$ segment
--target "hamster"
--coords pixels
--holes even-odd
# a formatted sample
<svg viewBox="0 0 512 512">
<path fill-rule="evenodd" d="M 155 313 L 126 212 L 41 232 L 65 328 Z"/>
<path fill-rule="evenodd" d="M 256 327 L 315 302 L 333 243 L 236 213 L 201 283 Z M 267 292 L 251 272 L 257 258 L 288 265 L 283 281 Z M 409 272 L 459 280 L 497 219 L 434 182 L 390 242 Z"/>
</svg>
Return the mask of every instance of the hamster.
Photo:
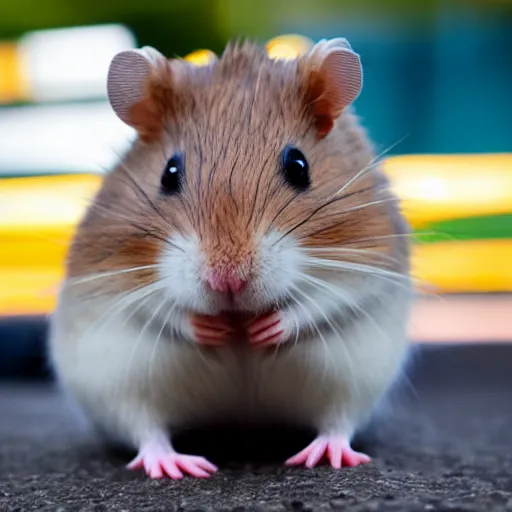
<svg viewBox="0 0 512 512">
<path fill-rule="evenodd" d="M 205 458 L 176 452 L 171 441 L 176 430 L 216 420 L 258 421 L 270 420 L 317 429 L 318 438 L 284 463 L 312 468 L 323 459 L 334 468 L 370 462 L 370 457 L 351 448 L 351 438 L 398 377 L 407 352 L 406 328 L 412 296 L 408 228 L 371 144 L 351 105 L 363 86 L 360 59 L 345 39 L 320 40 L 310 52 L 293 60 L 271 60 L 263 49 L 250 42 L 230 43 L 214 62 L 198 67 L 178 59 L 168 59 L 151 47 L 121 52 L 112 59 L 107 81 L 108 96 L 115 114 L 138 132 L 134 143 L 115 168 L 106 174 L 100 189 L 78 227 L 67 258 L 66 272 L 50 327 L 50 356 L 57 378 L 101 431 L 139 452 L 127 468 L 144 470 L 150 478 L 210 477 L 218 468 Z"/>
</svg>

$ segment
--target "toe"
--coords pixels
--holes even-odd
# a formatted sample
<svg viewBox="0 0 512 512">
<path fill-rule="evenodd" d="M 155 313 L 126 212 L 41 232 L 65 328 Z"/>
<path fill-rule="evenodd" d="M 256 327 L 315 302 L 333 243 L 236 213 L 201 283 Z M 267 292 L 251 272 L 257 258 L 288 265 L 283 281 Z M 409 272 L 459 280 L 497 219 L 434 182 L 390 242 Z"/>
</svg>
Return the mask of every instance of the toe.
<svg viewBox="0 0 512 512">
<path fill-rule="evenodd" d="M 197 337 L 203 337 L 220 340 L 227 338 L 229 334 L 229 332 L 222 330 L 217 330 L 212 328 L 200 327 L 195 327 L 195 333 Z"/>
<path fill-rule="evenodd" d="M 182 479 L 184 475 L 183 474 L 178 467 L 172 458 L 171 460 L 167 459 L 167 460 L 162 461 L 162 465 L 165 472 L 171 479 L 176 479 L 174 480 Z"/>
<path fill-rule="evenodd" d="M 334 442 L 329 443 L 327 447 L 327 452 L 328 458 L 330 463 L 333 468 L 338 469 L 342 467 L 342 461 L 343 447 L 342 443 L 337 441 L 332 441 Z"/>
<path fill-rule="evenodd" d="M 187 460 L 180 460 L 178 463 L 180 469 L 184 471 L 190 475 L 199 478 L 208 478 L 211 474 L 202 469 L 198 466 L 192 462 Z"/>
<path fill-rule="evenodd" d="M 288 465 L 301 465 L 305 463 L 312 450 L 314 447 L 314 443 L 312 443 L 298 453 L 287 460 L 286 463 Z"/>
<path fill-rule="evenodd" d="M 305 455 L 303 451 L 286 460 L 285 464 L 291 466 L 304 464 L 307 458 L 307 454 L 306 453 Z"/>
<path fill-rule="evenodd" d="M 232 332 L 233 328 L 229 322 L 225 318 L 221 317 L 210 316 L 204 315 L 194 315 L 191 319 L 191 324 L 198 328 L 202 328 L 214 330 L 220 330 L 228 332 Z"/>
<path fill-rule="evenodd" d="M 247 332 L 249 336 L 253 336 L 260 332 L 269 328 L 279 323 L 281 319 L 280 312 L 272 312 L 256 319 L 250 322 L 247 328 Z"/>
<path fill-rule="evenodd" d="M 266 344 L 273 344 L 279 342 L 280 339 L 284 331 L 281 327 L 280 324 L 276 324 L 268 329 L 260 332 L 250 337 L 250 343 L 254 345 Z"/>
<path fill-rule="evenodd" d="M 127 464 L 127 469 L 131 470 L 135 470 L 140 469 L 143 467 L 143 459 L 142 455 L 137 455 L 131 462 Z"/>
<path fill-rule="evenodd" d="M 347 466 L 357 466 L 361 464 L 369 463 L 372 460 L 369 456 L 363 453 L 356 452 L 350 448 L 343 452 L 343 463 Z"/>
<path fill-rule="evenodd" d="M 217 466 L 216 466 L 209 461 L 203 457 L 192 456 L 191 458 L 194 462 L 196 465 L 205 470 L 213 473 L 217 471 L 218 470 Z"/>
<path fill-rule="evenodd" d="M 325 454 L 327 445 L 327 440 L 319 440 L 315 445 L 311 451 L 306 461 L 305 465 L 307 468 L 311 468 L 315 467 Z"/>
<path fill-rule="evenodd" d="M 194 477 L 199 478 L 207 478 L 211 476 L 209 472 L 204 469 L 200 467 L 195 457 L 191 456 L 185 456 L 181 455 L 176 457 L 176 465 L 183 471 Z"/>
<path fill-rule="evenodd" d="M 150 467 L 150 471 L 148 472 L 148 476 L 153 479 L 159 479 L 163 477 L 163 472 L 160 463 L 156 463 Z"/>
</svg>

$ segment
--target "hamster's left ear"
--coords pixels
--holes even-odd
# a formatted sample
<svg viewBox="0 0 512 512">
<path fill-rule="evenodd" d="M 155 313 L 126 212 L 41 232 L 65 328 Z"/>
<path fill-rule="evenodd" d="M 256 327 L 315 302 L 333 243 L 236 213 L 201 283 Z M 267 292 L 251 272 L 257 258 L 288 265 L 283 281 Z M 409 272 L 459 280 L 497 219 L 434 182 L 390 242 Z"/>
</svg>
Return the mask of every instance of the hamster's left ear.
<svg viewBox="0 0 512 512">
<path fill-rule="evenodd" d="M 313 47 L 309 53 L 299 59 L 299 69 L 306 86 L 307 101 L 310 106 L 319 137 L 323 139 L 331 130 L 335 121 L 341 114 L 344 109 L 355 100 L 361 91 L 363 79 L 359 55 L 354 52 L 346 39 L 342 38 L 327 40 L 322 40 Z"/>
<path fill-rule="evenodd" d="M 123 51 L 114 56 L 109 69 L 107 81 L 107 92 L 110 103 L 114 111 L 121 120 L 137 130 L 142 139 L 148 140 L 158 135 L 161 131 L 164 119 L 163 107 L 165 102 L 163 97 L 171 86 L 172 78 L 168 61 L 162 54 L 152 47 L 142 47 L 144 48 Z"/>
</svg>

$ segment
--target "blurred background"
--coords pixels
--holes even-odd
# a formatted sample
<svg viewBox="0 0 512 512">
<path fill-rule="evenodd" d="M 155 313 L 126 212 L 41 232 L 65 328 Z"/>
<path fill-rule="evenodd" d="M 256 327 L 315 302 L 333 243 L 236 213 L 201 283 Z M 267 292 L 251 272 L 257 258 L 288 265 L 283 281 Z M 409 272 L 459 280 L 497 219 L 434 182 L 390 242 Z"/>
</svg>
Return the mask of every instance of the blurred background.
<svg viewBox="0 0 512 512">
<path fill-rule="evenodd" d="M 415 0 L 357 0 L 257 0 L 145 0 L 71 2 L 67 0 L 22 0 L 0 3 L 0 376 L 44 376 L 44 343 L 47 315 L 52 312 L 70 237 L 101 177 L 131 141 L 133 133 L 115 117 L 106 99 L 106 74 L 111 57 L 123 49 L 151 44 L 168 56 L 186 57 L 200 65 L 212 52 L 220 53 L 229 39 L 247 36 L 265 45 L 275 57 L 294 57 L 322 38 L 346 37 L 362 58 L 365 82 L 355 107 L 383 155 L 384 167 L 403 202 L 404 210 L 416 234 L 413 267 L 422 297 L 418 299 L 411 324 L 411 337 L 417 342 L 456 342 L 512 341 L 512 134 L 512 2 L 504 0 Z"/>
</svg>

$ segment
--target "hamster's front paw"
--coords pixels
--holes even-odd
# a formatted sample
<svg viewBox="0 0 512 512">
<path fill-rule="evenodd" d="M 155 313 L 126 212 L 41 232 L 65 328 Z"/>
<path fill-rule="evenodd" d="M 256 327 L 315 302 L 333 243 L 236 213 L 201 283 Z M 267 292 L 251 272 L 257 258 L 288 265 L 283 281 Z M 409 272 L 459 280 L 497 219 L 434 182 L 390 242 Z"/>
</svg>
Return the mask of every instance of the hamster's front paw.
<svg viewBox="0 0 512 512">
<path fill-rule="evenodd" d="M 290 320 L 283 310 L 278 310 L 258 317 L 248 323 L 247 328 L 248 342 L 255 347 L 266 347 L 283 343 L 290 337 L 291 332 Z"/>
<path fill-rule="evenodd" d="M 235 331 L 228 319 L 222 316 L 213 316 L 207 315 L 191 314 L 189 320 L 193 339 L 199 344 L 213 347 L 223 345 L 231 341 Z"/>
</svg>

